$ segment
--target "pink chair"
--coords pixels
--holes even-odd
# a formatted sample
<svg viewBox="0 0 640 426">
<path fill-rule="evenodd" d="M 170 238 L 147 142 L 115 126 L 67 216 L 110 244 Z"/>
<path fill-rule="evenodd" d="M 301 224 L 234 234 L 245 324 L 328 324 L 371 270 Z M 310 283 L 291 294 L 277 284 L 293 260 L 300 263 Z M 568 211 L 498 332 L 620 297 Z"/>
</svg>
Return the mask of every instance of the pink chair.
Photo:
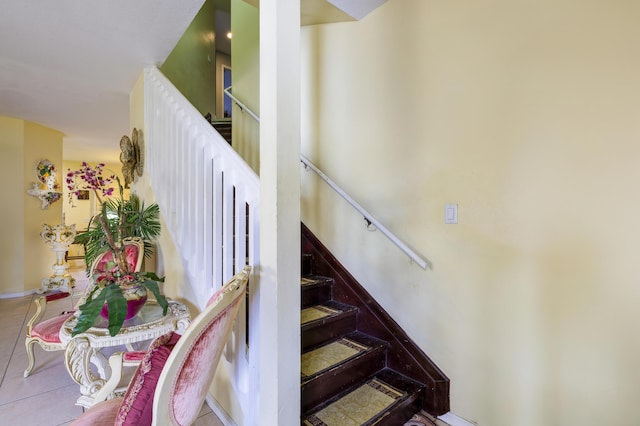
<svg viewBox="0 0 640 426">
<path fill-rule="evenodd" d="M 27 336 L 25 342 L 28 359 L 28 365 L 24 372 L 24 378 L 29 376 L 35 365 L 34 344 L 38 343 L 44 351 L 57 351 L 64 350 L 67 346 L 60 341 L 59 332 L 64 322 L 74 314 L 74 310 L 65 312 L 48 320 L 40 321 L 46 311 L 46 302 L 69 296 L 69 293 L 55 293 L 35 298 L 36 312 L 27 325 Z M 144 254 L 144 246 L 142 241 L 138 238 L 125 239 L 125 252 L 130 268 L 136 272 L 140 270 Z M 111 251 L 97 257 L 91 266 L 90 271 L 91 276 L 101 272 L 105 272 L 107 266 L 112 259 Z M 75 305 L 76 307 L 83 303 L 85 298 L 90 292 L 92 285 L 88 285 L 79 300 Z"/>
<path fill-rule="evenodd" d="M 142 426 L 149 425 L 190 425 L 196 420 L 214 376 L 216 368 L 245 294 L 251 268 L 247 266 L 222 287 L 209 301 L 208 305 L 191 323 L 182 337 L 174 332 L 155 340 L 144 354 L 123 398 L 108 399 L 95 405 L 72 423 L 73 426 L 128 425 Z M 105 387 L 113 389 L 119 381 L 122 369 L 114 368 L 111 377 Z M 132 354 L 113 354 L 109 361 L 112 366 L 128 358 L 137 358 Z"/>
</svg>

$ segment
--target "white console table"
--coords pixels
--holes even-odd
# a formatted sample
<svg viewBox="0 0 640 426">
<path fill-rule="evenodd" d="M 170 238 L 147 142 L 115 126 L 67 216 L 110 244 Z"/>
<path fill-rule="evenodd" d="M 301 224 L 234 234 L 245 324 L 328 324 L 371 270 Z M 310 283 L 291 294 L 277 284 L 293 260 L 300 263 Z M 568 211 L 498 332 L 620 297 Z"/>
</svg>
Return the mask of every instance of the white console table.
<svg viewBox="0 0 640 426">
<path fill-rule="evenodd" d="M 169 307 L 166 315 L 162 316 L 162 308 L 154 301 L 147 302 L 140 312 L 132 319 L 125 321 L 121 330 L 116 336 L 110 336 L 107 327 L 107 320 L 100 317 L 93 327 L 82 333 L 72 337 L 72 331 L 77 322 L 77 317 L 73 316 L 64 323 L 60 332 L 61 343 L 67 343 L 65 354 L 65 362 L 67 370 L 74 381 L 80 385 L 80 395 L 76 404 L 87 408 L 93 405 L 95 395 L 107 381 L 111 373 L 107 357 L 102 353 L 104 349 L 123 345 L 130 348 L 133 343 L 150 341 L 171 331 L 180 331 L 186 329 L 190 322 L 190 316 L 188 308 L 180 302 L 169 300 Z"/>
</svg>

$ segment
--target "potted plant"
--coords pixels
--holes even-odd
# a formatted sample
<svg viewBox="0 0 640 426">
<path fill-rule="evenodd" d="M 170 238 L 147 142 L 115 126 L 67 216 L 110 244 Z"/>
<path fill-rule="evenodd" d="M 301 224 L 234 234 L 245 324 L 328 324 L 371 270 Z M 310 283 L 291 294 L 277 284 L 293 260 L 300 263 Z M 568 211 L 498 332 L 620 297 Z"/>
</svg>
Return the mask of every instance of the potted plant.
<svg viewBox="0 0 640 426">
<path fill-rule="evenodd" d="M 132 303 L 142 306 L 146 300 L 146 292 L 151 291 L 166 315 L 168 305 L 167 300 L 160 292 L 158 283 L 164 280 L 151 272 L 138 272 L 132 271 L 126 259 L 125 242 L 128 238 L 137 237 L 143 239 L 145 255 L 152 254 L 153 248 L 150 242 L 160 234 L 159 210 L 156 204 L 146 207 L 136 195 L 132 194 L 127 201 L 124 197 L 124 191 L 119 179 L 113 175 L 108 177 L 103 176 L 104 164 L 99 164 L 92 168 L 84 161 L 81 168 L 75 171 L 69 170 L 66 177 L 67 186 L 70 192 L 77 195 L 80 190 L 92 190 L 101 206 L 101 210 L 94 218 L 88 230 L 77 235 L 75 242 L 85 244 L 85 259 L 88 266 L 100 255 L 110 251 L 112 261 L 107 264 L 106 272 L 99 273 L 90 279 L 95 283 L 83 304 L 79 308 L 78 322 L 72 331 L 74 336 L 85 331 L 94 325 L 96 319 L 101 312 L 108 317 L 108 329 L 111 336 L 115 336 L 120 330 L 127 316 L 127 305 Z M 110 186 L 114 181 L 118 184 L 118 198 L 102 199 L 113 195 L 114 188 Z M 128 298 L 131 293 L 133 300 L 138 302 L 128 302 Z"/>
</svg>

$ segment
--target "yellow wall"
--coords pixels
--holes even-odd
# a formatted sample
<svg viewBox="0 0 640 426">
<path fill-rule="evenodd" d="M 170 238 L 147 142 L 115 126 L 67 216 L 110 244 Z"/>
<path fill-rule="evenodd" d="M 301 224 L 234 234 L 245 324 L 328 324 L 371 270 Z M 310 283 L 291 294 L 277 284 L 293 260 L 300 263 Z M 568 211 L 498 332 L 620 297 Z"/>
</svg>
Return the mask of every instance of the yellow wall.
<svg viewBox="0 0 640 426">
<path fill-rule="evenodd" d="M 233 34 L 232 51 L 232 73 L 233 95 L 237 98 L 256 114 L 260 117 L 259 100 L 259 78 L 260 74 L 259 51 L 259 10 L 255 7 L 242 0 L 231 0 L 231 22 Z M 257 122 L 233 103 L 233 147 L 251 167 L 258 174 L 260 166 L 259 143 L 259 126 Z"/>
<path fill-rule="evenodd" d="M 24 226 L 24 211 L 27 200 L 25 200 L 26 190 L 31 188 L 31 180 L 35 180 L 35 172 L 26 182 L 24 179 L 22 159 L 24 150 L 24 121 L 0 116 L 0 149 L 2 153 L 0 157 L 0 177 L 4 183 L 0 188 L 2 199 L 6 201 L 4 208 L 0 209 L 0 224 L 3 244 L 0 245 L 0 269 L 5 277 L 0 284 L 0 293 L 21 292 L 24 286 L 24 270 L 22 266 L 24 262 L 24 246 L 25 234 L 23 230 Z"/>
<path fill-rule="evenodd" d="M 640 147 L 640 58 L 638 54 L 640 3 L 617 0 L 606 2 L 563 1 L 554 2 L 390 0 L 359 22 L 303 27 L 303 153 L 389 227 L 434 264 L 426 273 L 411 263 L 378 232 L 365 232 L 362 218 L 316 180 L 312 173 L 303 173 L 303 220 L 451 378 L 451 409 L 457 415 L 485 426 L 520 425 L 639 425 L 637 361 L 640 350 L 640 288 L 637 277 L 640 205 L 638 194 Z M 447 203 L 459 204 L 459 225 L 444 225 L 444 208 Z"/>
<path fill-rule="evenodd" d="M 27 194 L 27 190 L 32 189 L 32 184 L 38 182 L 36 167 L 39 161 L 49 159 L 58 169 L 58 183 L 62 184 L 62 133 L 31 122 L 0 116 L 0 176 L 3 182 L 1 193 L 6 203 L 0 214 L 0 224 L 3 242 L 0 252 L 0 268 L 6 278 L 0 284 L 0 295 L 15 295 L 25 293 L 40 287 L 42 279 L 50 276 L 53 272 L 51 267 L 56 261 L 55 255 L 40 237 L 43 224 L 56 225 L 62 221 L 62 201 L 55 202 L 42 211 L 40 200 Z"/>
<path fill-rule="evenodd" d="M 208 113 L 215 114 L 215 98 L 216 90 L 215 77 L 216 73 L 215 64 L 215 6 L 213 0 L 207 0 L 166 60 L 161 68 L 162 71 L 191 103 L 204 115 Z"/>
<path fill-rule="evenodd" d="M 40 235 L 43 224 L 56 225 L 62 222 L 62 200 L 57 201 L 44 210 L 40 209 L 41 202 L 36 198 L 27 194 L 24 188 L 23 197 L 25 201 L 24 214 L 24 260 L 23 264 L 24 272 L 24 281 L 21 286 L 16 287 L 18 291 L 27 291 L 40 287 L 42 279 L 53 274 L 51 266 L 56 262 L 56 256 L 44 242 Z M 63 134 L 56 130 L 45 127 L 35 123 L 24 121 L 24 142 L 23 173 L 25 184 L 25 188 L 29 189 L 32 182 L 37 182 L 36 166 L 40 160 L 47 159 L 53 163 L 58 169 L 57 181 L 59 185 L 63 185 L 64 175 L 62 167 L 62 148 Z"/>
</svg>

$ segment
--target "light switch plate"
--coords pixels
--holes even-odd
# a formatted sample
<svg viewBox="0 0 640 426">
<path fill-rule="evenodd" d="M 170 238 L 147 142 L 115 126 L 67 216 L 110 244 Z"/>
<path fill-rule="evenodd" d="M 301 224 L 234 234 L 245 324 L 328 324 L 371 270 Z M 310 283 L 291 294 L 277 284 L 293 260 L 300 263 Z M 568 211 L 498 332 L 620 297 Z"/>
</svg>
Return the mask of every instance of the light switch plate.
<svg viewBox="0 0 640 426">
<path fill-rule="evenodd" d="M 445 224 L 457 224 L 458 222 L 458 205 L 456 204 L 446 204 L 445 209 Z"/>
</svg>

